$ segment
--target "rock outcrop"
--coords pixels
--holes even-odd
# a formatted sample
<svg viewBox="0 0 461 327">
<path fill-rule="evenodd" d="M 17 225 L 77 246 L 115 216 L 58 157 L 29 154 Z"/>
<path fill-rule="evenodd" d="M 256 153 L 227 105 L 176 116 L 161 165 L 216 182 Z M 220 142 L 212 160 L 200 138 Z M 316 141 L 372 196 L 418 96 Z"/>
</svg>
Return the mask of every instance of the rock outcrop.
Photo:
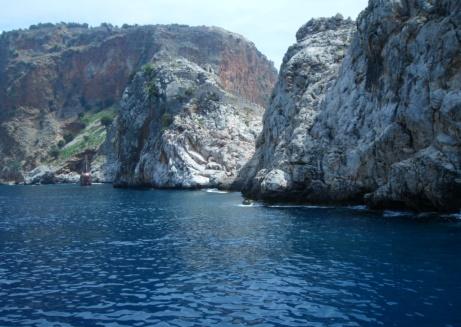
<svg viewBox="0 0 461 327">
<path fill-rule="evenodd" d="M 240 98 L 225 90 L 217 74 L 185 59 L 167 60 L 144 67 L 143 71 L 137 74 L 125 92 L 121 104 L 120 114 L 114 126 L 115 132 L 114 144 L 116 157 L 115 186 L 150 186 L 162 188 L 190 188 L 213 187 L 225 188 L 232 184 L 239 170 L 253 156 L 255 140 L 262 128 L 261 118 L 264 111 L 262 107 Z"/>
<path fill-rule="evenodd" d="M 369 6 L 358 18 L 358 32 L 351 44 L 334 85 L 327 90 L 323 100 L 309 99 L 304 103 L 297 90 L 284 92 L 280 87 L 290 75 L 287 68 L 282 70 L 274 98 L 264 121 L 264 131 L 258 147 L 256 159 L 245 171 L 247 176 L 244 192 L 249 196 L 266 199 L 282 198 L 310 202 L 364 202 L 375 208 L 403 207 L 419 210 L 437 210 L 442 211 L 459 210 L 461 205 L 461 3 L 456 0 L 422 0 L 392 1 L 370 0 Z M 294 79 L 285 85 L 292 88 L 296 85 Z M 312 60 L 307 58 L 301 61 L 306 65 Z M 312 83 L 306 83 L 304 89 L 308 90 Z M 290 67 L 287 59 L 284 67 Z"/>
<path fill-rule="evenodd" d="M 27 173 L 24 179 L 24 183 L 27 185 L 46 184 L 55 184 L 56 182 L 56 178 L 55 173 L 53 169 L 47 166 L 40 166 Z"/>
<path fill-rule="evenodd" d="M 279 77 L 272 96 L 270 105 L 265 114 L 263 131 L 258 140 L 257 147 L 257 153 L 242 171 L 234 186 L 237 189 L 242 187 L 245 195 L 268 200 L 306 200 L 304 192 L 307 163 L 303 161 L 303 156 L 310 155 L 308 148 L 312 142 L 308 141 L 310 130 L 318 114 L 327 89 L 335 82 L 341 63 L 349 46 L 356 27 L 355 23 L 339 15 L 332 18 L 313 19 L 303 26 L 297 33 L 297 43 L 290 47 L 284 58 Z"/>
<path fill-rule="evenodd" d="M 248 41 L 241 36 L 215 27 L 192 27 L 180 25 L 133 26 L 114 27 L 106 24 L 91 29 L 86 24 L 40 24 L 29 29 L 1 33 L 0 39 L 0 181 L 20 181 L 24 179 L 24 174 L 42 164 L 55 166 L 57 152 L 70 153 L 69 144 L 61 144 L 68 134 L 77 137 L 84 127 L 79 127 L 82 115 L 90 113 L 94 116 L 101 110 L 116 106 L 133 75 L 145 64 L 166 58 L 185 58 L 206 70 L 215 72 L 223 89 L 240 98 L 265 106 L 276 78 L 276 71 L 272 64 Z M 87 135 L 91 140 L 95 138 L 101 139 L 103 134 L 100 129 L 97 135 Z M 99 149 L 94 146 L 80 149 L 84 151 Z M 79 158 L 80 152 L 70 159 Z M 60 143 L 59 152 L 54 148 Z M 90 118 L 87 124 L 95 124 Z M 70 146 L 77 147 L 75 140 Z M 57 169 L 64 168 L 59 162 Z"/>
</svg>

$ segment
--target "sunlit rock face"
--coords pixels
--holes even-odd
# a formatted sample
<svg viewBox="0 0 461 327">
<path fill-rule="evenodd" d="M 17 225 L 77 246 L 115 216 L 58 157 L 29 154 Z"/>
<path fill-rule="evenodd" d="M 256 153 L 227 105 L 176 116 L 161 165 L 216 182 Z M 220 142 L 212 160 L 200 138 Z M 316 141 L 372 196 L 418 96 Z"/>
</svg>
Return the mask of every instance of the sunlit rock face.
<svg viewBox="0 0 461 327">
<path fill-rule="evenodd" d="M 355 23 L 339 15 L 332 18 L 313 19 L 301 27 L 297 34 L 297 43 L 290 47 L 284 58 L 279 77 L 272 96 L 270 105 L 264 116 L 264 128 L 257 144 L 257 151 L 254 157 L 242 171 L 234 186 L 238 188 L 242 187 L 245 194 L 253 197 L 276 200 L 291 199 L 305 200 L 305 176 L 309 170 L 318 175 L 317 164 L 311 165 L 308 161 L 308 156 L 314 157 L 315 153 L 305 151 L 310 145 L 309 136 L 310 130 L 318 114 L 327 90 L 334 84 L 341 64 L 356 28 Z"/>
<path fill-rule="evenodd" d="M 42 164 L 48 164 L 50 159 L 49 150 L 60 141 L 66 133 L 73 132 L 68 126 L 74 126 L 79 114 L 118 105 L 125 89 L 132 78 L 145 64 L 168 58 L 184 58 L 217 76 L 222 89 L 243 100 L 265 106 L 268 102 L 277 74 L 273 64 L 242 36 L 215 27 L 192 27 L 181 25 L 127 26 L 120 28 L 105 24 L 91 29 L 86 24 L 40 24 L 29 29 L 1 33 L 0 41 L 0 181 L 22 181 L 27 172 Z M 98 151 L 94 148 L 85 150 Z"/>
<path fill-rule="evenodd" d="M 115 186 L 149 186 L 165 188 L 191 188 L 214 187 L 227 188 L 234 180 L 238 172 L 254 153 L 255 141 L 262 128 L 261 118 L 264 111 L 262 107 L 237 97 L 224 89 L 218 76 L 185 59 L 163 61 L 150 66 L 146 66 L 143 71 L 137 74 L 123 96 L 120 114 L 115 126 L 115 136 L 113 144 L 117 160 L 115 164 Z"/>
<path fill-rule="evenodd" d="M 461 3 L 455 0 L 421 1 L 385 1 L 371 0 L 368 7 L 359 17 L 357 23 L 358 30 L 331 86 L 326 85 L 323 98 L 299 96 L 316 84 L 302 82 L 300 87 L 294 88 L 304 67 L 310 67 L 310 58 L 305 59 L 293 70 L 289 69 L 290 50 L 285 61 L 270 108 L 264 120 L 264 131 L 257 150 L 256 160 L 247 167 L 244 190 L 248 196 L 267 199 L 281 198 L 317 202 L 365 202 L 374 208 L 403 207 L 419 210 L 460 210 L 461 200 Z M 275 175 L 280 182 L 280 187 L 264 188 Z"/>
</svg>

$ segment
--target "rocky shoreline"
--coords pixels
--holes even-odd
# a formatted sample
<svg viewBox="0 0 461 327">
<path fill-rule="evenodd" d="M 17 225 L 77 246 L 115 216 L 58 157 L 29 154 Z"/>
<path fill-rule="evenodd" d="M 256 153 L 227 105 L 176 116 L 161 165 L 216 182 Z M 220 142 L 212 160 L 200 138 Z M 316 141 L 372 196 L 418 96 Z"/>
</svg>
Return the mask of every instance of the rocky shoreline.
<svg viewBox="0 0 461 327">
<path fill-rule="evenodd" d="M 114 136 L 115 170 L 114 185 L 119 186 L 150 186 L 160 188 L 179 188 L 228 187 L 232 184 L 240 169 L 254 153 L 255 141 L 262 128 L 261 117 L 264 111 L 262 107 L 248 101 L 244 101 L 223 89 L 216 74 L 184 59 L 155 63 L 136 75 L 123 96 L 120 113 L 114 125 Z"/>
<path fill-rule="evenodd" d="M 371 0 L 368 8 L 358 17 L 357 30 L 340 65 L 330 51 L 337 57 L 343 53 L 346 37 L 350 32 L 351 24 L 340 17 L 310 22 L 298 32 L 298 43 L 290 49 L 284 61 L 272 101 L 265 115 L 263 133 L 258 144 L 255 156 L 241 173 L 244 194 L 252 198 L 272 201 L 281 199 L 317 203 L 364 203 L 373 208 L 407 208 L 417 211 L 458 211 L 461 206 L 461 66 L 461 14 L 459 1 L 424 1 L 386 2 Z"/>
<path fill-rule="evenodd" d="M 117 86 L 116 108 L 84 112 L 81 102 L 71 109 L 53 110 L 52 101 L 40 104 L 30 96 L 27 104 L 18 102 L 1 86 L 0 101 L 9 106 L 2 117 L 0 149 L 3 181 L 10 179 L 27 184 L 71 183 L 78 181 L 78 167 L 83 155 L 90 154 L 93 162 L 93 174 L 96 182 L 113 183 L 115 187 L 143 187 L 191 189 L 212 188 L 240 191 L 249 199 L 268 202 L 324 204 L 332 205 L 359 204 L 374 209 L 408 209 L 420 212 L 459 212 L 461 204 L 461 3 L 455 0 L 416 0 L 386 2 L 372 0 L 355 22 L 340 15 L 330 18 L 313 19 L 300 28 L 296 35 L 297 42 L 287 50 L 277 81 L 273 65 L 242 37 L 219 29 L 170 26 L 137 28 L 125 30 L 107 28 L 88 31 L 82 26 L 71 32 L 69 27 L 52 27 L 52 32 L 65 37 L 88 35 L 103 41 L 99 47 L 107 50 L 106 37 L 123 39 L 151 33 L 160 39 L 158 49 L 149 49 L 151 55 L 125 75 Z M 1 78 L 0 85 L 5 85 L 5 76 L 12 79 L 20 61 L 32 60 L 39 66 L 57 56 L 42 49 L 22 49 L 18 61 L 3 51 L 22 38 L 33 38 L 35 31 L 22 34 L 2 34 L 0 45 L 0 68 L 9 73 Z M 59 163 L 35 152 L 50 150 L 50 144 L 64 137 L 65 128 L 81 131 L 57 152 Z M 189 36 L 197 42 L 184 51 L 179 46 Z M 85 93 L 81 95 L 94 102 L 99 101 L 100 93 Z M 64 161 L 63 157 L 82 144 L 86 145 Z M 202 36 L 212 37 L 212 42 L 203 43 Z M 115 78 L 113 72 L 103 77 Z M 39 139 L 28 139 L 30 134 Z"/>
<path fill-rule="evenodd" d="M 88 155 L 92 162 L 94 178 L 104 181 L 115 181 L 115 147 L 112 143 L 120 130 L 114 129 L 119 114 L 122 97 L 134 78 L 147 67 L 167 62 L 165 76 L 173 72 L 174 66 L 180 60 L 186 61 L 203 75 L 212 74 L 217 89 L 235 104 L 236 110 L 249 108 L 248 119 L 242 115 L 240 121 L 252 123 L 256 115 L 260 117 L 255 124 L 260 126 L 262 110 L 252 111 L 267 104 L 277 73 L 272 63 L 249 41 L 242 36 L 216 27 L 173 25 L 124 26 L 120 27 L 104 24 L 98 27 L 89 27 L 85 24 L 40 24 L 25 30 L 4 32 L 0 36 L 0 182 L 25 182 L 41 171 L 52 170 L 58 180 L 74 180 L 80 169 L 84 156 Z M 181 89 L 179 94 L 171 87 L 164 86 L 176 98 L 168 99 L 168 104 L 188 100 L 195 102 L 194 83 L 199 86 L 199 82 L 190 80 L 190 88 Z M 153 107 L 156 98 L 153 80 L 149 90 Z M 230 106 L 227 111 L 215 112 L 225 120 L 227 114 L 233 115 Z M 163 118 L 166 126 L 175 113 L 167 113 Z M 169 76 L 160 83 L 170 83 Z M 252 143 L 252 136 L 247 143 Z"/>
</svg>

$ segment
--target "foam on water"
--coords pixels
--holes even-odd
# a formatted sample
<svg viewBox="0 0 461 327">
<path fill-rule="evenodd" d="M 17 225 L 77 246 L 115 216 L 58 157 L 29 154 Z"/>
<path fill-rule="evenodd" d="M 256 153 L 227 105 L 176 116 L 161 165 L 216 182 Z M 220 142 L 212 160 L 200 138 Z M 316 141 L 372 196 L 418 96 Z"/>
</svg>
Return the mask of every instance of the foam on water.
<svg viewBox="0 0 461 327">
<path fill-rule="evenodd" d="M 248 208 L 261 207 L 265 207 L 265 205 L 261 203 L 255 202 L 253 202 L 249 204 L 243 204 L 243 203 L 235 205 L 238 207 Z"/>
<path fill-rule="evenodd" d="M 214 188 L 212 189 L 205 189 L 204 191 L 208 193 L 224 194 L 227 194 L 231 192 L 228 191 L 224 191 Z"/>
<path fill-rule="evenodd" d="M 457 213 L 449 215 L 449 217 L 455 218 L 456 219 L 461 220 L 461 211 L 458 213 Z"/>
<path fill-rule="evenodd" d="M 298 205 L 282 204 L 278 204 L 276 205 L 267 205 L 268 208 L 299 208 L 318 209 L 325 209 L 332 208 L 331 206 L 313 205 Z"/>
</svg>

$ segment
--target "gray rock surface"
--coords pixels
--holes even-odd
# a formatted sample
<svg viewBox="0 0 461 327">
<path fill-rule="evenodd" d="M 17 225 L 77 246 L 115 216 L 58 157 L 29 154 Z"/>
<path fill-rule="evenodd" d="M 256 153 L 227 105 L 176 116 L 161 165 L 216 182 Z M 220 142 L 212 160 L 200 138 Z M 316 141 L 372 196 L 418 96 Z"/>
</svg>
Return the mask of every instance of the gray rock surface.
<svg viewBox="0 0 461 327">
<path fill-rule="evenodd" d="M 165 59 L 165 61 L 146 66 L 143 71 L 137 74 L 123 95 L 120 113 L 114 127 L 114 146 L 117 160 L 115 166 L 115 186 L 150 186 L 164 188 L 191 188 L 214 187 L 227 188 L 234 180 L 240 168 L 250 159 L 254 152 L 256 136 L 261 132 L 263 108 L 236 96 L 224 90 L 217 75 L 185 59 Z"/>
<path fill-rule="evenodd" d="M 39 24 L 26 29 L 4 32 L 0 34 L 0 182 L 23 182 L 26 173 L 41 165 L 51 165 L 57 170 L 63 170 L 63 176 L 69 173 L 69 168 L 79 167 L 75 163 L 86 150 L 99 151 L 100 142 L 77 146 L 72 141 L 73 150 L 69 148 L 68 141 L 62 143 L 69 135 L 80 140 L 87 135 L 92 140 L 105 138 L 98 131 L 82 124 L 83 115 L 89 124 L 96 124 L 88 116 L 117 107 L 124 91 L 132 77 L 143 65 L 170 57 L 183 57 L 207 70 L 212 71 L 218 76 L 223 89 L 240 98 L 266 106 L 277 75 L 274 65 L 249 41 L 242 36 L 216 27 L 175 25 L 123 26 L 119 28 L 105 23 L 98 27 L 90 27 L 86 24 Z M 111 172 L 98 170 L 94 175 L 103 180 L 110 180 Z M 109 168 L 102 161 L 102 157 L 97 155 L 91 166 Z"/>
<path fill-rule="evenodd" d="M 27 173 L 24 179 L 24 184 L 28 185 L 47 184 L 52 184 L 56 183 L 56 178 L 54 170 L 50 167 L 45 165 L 42 165 Z"/>
<path fill-rule="evenodd" d="M 303 190 L 305 186 L 305 175 L 310 167 L 305 161 L 304 155 L 313 155 L 307 152 L 309 132 L 320 109 L 320 105 L 325 96 L 326 91 L 334 82 L 341 64 L 356 28 L 355 23 L 339 15 L 332 18 L 313 19 L 299 29 L 297 36 L 297 43 L 290 47 L 284 58 L 279 77 L 272 96 L 270 105 L 264 116 L 264 128 L 257 144 L 257 152 L 253 158 L 245 167 L 234 185 L 236 189 L 242 188 L 245 194 L 253 197 L 274 200 L 282 200 L 291 199 L 304 200 Z M 310 170 L 315 172 L 317 164 Z"/>
<path fill-rule="evenodd" d="M 258 158 L 245 171 L 248 177 L 243 191 L 249 196 L 267 199 L 281 197 L 295 200 L 319 202 L 365 202 L 376 208 L 403 207 L 419 210 L 459 210 L 461 204 L 461 2 L 454 0 L 425 0 L 389 1 L 371 0 L 368 7 L 358 18 L 358 31 L 344 60 L 336 82 L 327 91 L 323 101 L 309 100 L 303 103 L 296 88 L 284 93 L 280 86 L 290 75 L 291 70 L 282 70 L 275 97 L 265 119 L 263 137 L 258 147 Z M 263 188 L 264 182 L 274 169 L 286 174 L 283 191 Z M 301 127 L 302 134 L 294 132 Z M 280 110 L 275 109 L 280 102 Z M 289 129 L 290 135 L 284 136 Z"/>
</svg>

